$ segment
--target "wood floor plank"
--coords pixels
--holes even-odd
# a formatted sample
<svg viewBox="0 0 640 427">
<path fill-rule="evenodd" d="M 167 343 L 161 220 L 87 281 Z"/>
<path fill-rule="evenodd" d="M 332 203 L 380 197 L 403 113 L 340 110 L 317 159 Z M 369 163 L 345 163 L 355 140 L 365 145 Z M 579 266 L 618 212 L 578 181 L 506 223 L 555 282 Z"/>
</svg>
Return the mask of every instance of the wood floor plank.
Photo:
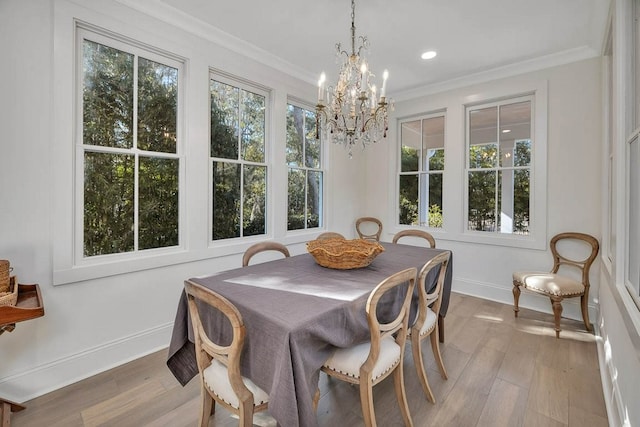
<svg viewBox="0 0 640 427">
<path fill-rule="evenodd" d="M 523 425 L 527 404 L 528 391 L 527 389 L 497 378 L 492 387 L 482 413 L 476 427 L 485 427 L 506 426 L 519 427 Z"/>
<path fill-rule="evenodd" d="M 148 404 L 163 393 L 166 389 L 157 381 L 153 380 L 151 381 L 145 381 L 138 386 L 107 400 L 95 405 L 89 407 L 81 412 L 85 427 L 91 427 L 106 424 L 112 419 L 128 411 L 135 409 L 141 410 L 144 406 Z"/>
<path fill-rule="evenodd" d="M 556 420 L 564 424 L 568 424 L 569 392 L 567 372 L 558 370 L 541 365 L 536 365 L 532 383 L 529 394 L 528 406 L 535 412 Z"/>
<path fill-rule="evenodd" d="M 481 346 L 471 359 L 458 379 L 454 387 L 443 402 L 441 407 L 433 421 L 433 425 L 466 427 L 475 425 L 481 414 L 488 397 L 492 385 L 505 354 L 490 347 Z"/>
</svg>

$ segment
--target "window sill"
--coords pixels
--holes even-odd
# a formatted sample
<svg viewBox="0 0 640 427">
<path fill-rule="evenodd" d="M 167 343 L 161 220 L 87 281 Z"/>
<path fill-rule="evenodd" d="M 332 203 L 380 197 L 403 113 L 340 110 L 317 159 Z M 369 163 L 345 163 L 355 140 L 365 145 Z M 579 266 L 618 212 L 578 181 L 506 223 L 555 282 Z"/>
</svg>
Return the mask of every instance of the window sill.
<svg viewBox="0 0 640 427">
<path fill-rule="evenodd" d="M 178 250 L 160 254 L 157 253 L 123 259 L 122 258 L 82 265 L 77 265 L 70 268 L 64 268 L 53 270 L 53 282 L 54 286 L 74 283 L 141 271 L 200 261 L 241 254 L 252 244 L 266 240 L 273 240 L 268 236 L 257 236 L 253 238 L 239 239 L 230 239 L 226 241 L 219 241 L 211 243 L 205 250 Z M 278 240 L 287 245 L 301 244 L 314 239 L 325 230 L 321 229 L 290 231 L 286 237 Z"/>
</svg>

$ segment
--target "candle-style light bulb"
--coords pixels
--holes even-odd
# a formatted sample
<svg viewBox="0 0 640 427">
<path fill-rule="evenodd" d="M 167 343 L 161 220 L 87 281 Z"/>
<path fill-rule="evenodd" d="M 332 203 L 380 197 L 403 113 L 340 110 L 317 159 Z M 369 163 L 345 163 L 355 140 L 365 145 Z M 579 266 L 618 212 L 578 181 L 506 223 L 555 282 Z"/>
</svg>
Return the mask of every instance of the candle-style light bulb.
<svg viewBox="0 0 640 427">
<path fill-rule="evenodd" d="M 361 65 L 360 69 L 361 73 L 360 90 L 362 92 L 366 91 L 366 87 L 367 81 L 366 75 L 367 71 L 367 67 L 365 62 L 364 61 Z"/>
<path fill-rule="evenodd" d="M 318 100 L 319 102 L 323 101 L 324 93 L 324 83 L 326 79 L 326 76 L 324 72 L 322 72 L 320 78 L 318 82 Z"/>
<path fill-rule="evenodd" d="M 381 90 L 381 95 L 380 93 L 381 98 L 384 98 L 386 93 L 386 83 L 389 75 L 388 70 L 384 70 L 383 75 L 383 84 Z"/>
</svg>

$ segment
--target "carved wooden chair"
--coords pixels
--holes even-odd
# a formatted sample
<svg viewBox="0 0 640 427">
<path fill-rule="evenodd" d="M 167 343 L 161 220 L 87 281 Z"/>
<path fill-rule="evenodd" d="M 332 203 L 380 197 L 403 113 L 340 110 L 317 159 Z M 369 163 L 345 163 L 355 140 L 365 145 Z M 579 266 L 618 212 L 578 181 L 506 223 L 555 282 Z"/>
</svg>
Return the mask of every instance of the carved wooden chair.
<svg viewBox="0 0 640 427">
<path fill-rule="evenodd" d="M 551 302 L 554 314 L 556 337 L 559 338 L 560 332 L 560 322 L 562 311 L 562 302 L 564 298 L 580 297 L 582 315 L 585 326 L 588 331 L 592 331 L 588 313 L 588 298 L 590 285 L 589 276 L 590 268 L 599 251 L 599 244 L 596 238 L 587 234 L 572 232 L 557 234 L 551 239 L 550 244 L 554 262 L 553 267 L 550 273 L 525 271 L 513 273 L 514 315 L 518 318 L 520 287 L 549 297 Z M 558 249 L 558 243 L 564 240 L 571 240 L 586 243 L 590 248 L 590 252 L 586 259 L 576 261 L 561 255 Z M 561 266 L 573 267 L 581 270 L 581 281 L 569 277 L 557 274 Z"/>
<path fill-rule="evenodd" d="M 360 239 L 373 240 L 379 242 L 383 227 L 382 223 L 379 219 L 372 217 L 361 217 L 356 220 L 356 230 L 358 234 Z M 368 227 L 364 224 L 369 224 L 373 223 L 376 228 L 377 226 L 377 231 L 372 234 L 365 232 L 365 227 Z"/>
<path fill-rule="evenodd" d="M 278 251 L 282 253 L 285 257 L 289 257 L 290 254 L 287 247 L 277 242 L 268 241 L 266 242 L 260 242 L 253 245 L 248 248 L 243 255 L 242 264 L 243 267 L 248 266 L 250 261 L 252 257 L 258 253 L 266 251 Z"/>
<path fill-rule="evenodd" d="M 436 243 L 434 237 L 429 233 L 425 231 L 421 230 L 413 229 L 407 229 L 398 232 L 394 236 L 392 242 L 396 243 L 403 237 L 410 236 L 423 238 L 423 239 L 427 240 L 431 248 L 436 248 Z"/>
<path fill-rule="evenodd" d="M 373 387 L 387 377 L 393 373 L 396 395 L 401 411 L 406 426 L 413 426 L 408 407 L 404 383 L 403 367 L 404 351 L 408 329 L 408 320 L 410 303 L 415 284 L 417 271 L 414 267 L 399 272 L 382 281 L 370 294 L 366 306 L 366 311 L 370 332 L 370 341 L 347 348 L 337 348 L 323 365 L 322 371 L 331 376 L 349 383 L 359 385 L 364 422 L 367 427 L 376 426 L 376 422 L 373 401 Z M 392 291 L 399 291 L 398 287 L 406 287 L 406 293 L 402 306 L 395 318 L 387 323 L 381 323 L 377 311 L 378 303 L 385 293 Z"/>
<path fill-rule="evenodd" d="M 345 238 L 342 234 L 335 232 L 324 232 L 317 236 L 316 240 L 319 240 L 331 238 L 336 238 L 345 239 Z"/>
<path fill-rule="evenodd" d="M 248 379 L 240 375 L 240 360 L 246 332 L 242 318 L 236 307 L 224 297 L 200 285 L 190 281 L 185 281 L 185 289 L 188 299 L 188 303 L 195 341 L 197 363 L 198 367 L 201 386 L 201 396 L 200 427 L 209 426 L 209 419 L 214 412 L 216 402 L 235 414 L 239 417 L 239 426 L 248 427 L 253 426 L 253 414 L 268 409 L 268 394 Z M 204 329 L 198 308 L 198 304 L 207 304 L 214 307 L 227 317 L 233 330 L 233 337 L 230 345 L 222 345 L 211 340 Z"/>
<path fill-rule="evenodd" d="M 410 337 L 414 362 L 419 380 L 427 397 L 434 404 L 435 399 L 428 382 L 423 360 L 421 343 L 423 339 L 430 337 L 432 351 L 443 379 L 449 379 L 442 358 L 439 346 L 438 333 L 439 324 L 438 319 L 438 314 L 440 310 L 441 298 L 447 267 L 450 259 L 451 251 L 446 251 L 429 260 L 420 271 L 417 285 L 419 297 L 419 306 L 417 319 L 410 329 Z M 426 281 L 428 274 L 435 269 L 439 269 L 436 287 L 430 293 L 426 287 Z"/>
</svg>

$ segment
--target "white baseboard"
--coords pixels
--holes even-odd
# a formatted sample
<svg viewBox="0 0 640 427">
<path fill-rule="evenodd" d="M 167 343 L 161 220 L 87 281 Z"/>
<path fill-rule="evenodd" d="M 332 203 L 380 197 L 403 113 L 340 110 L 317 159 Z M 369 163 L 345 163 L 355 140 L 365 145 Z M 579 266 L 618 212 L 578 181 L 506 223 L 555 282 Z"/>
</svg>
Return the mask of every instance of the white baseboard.
<svg viewBox="0 0 640 427">
<path fill-rule="evenodd" d="M 17 402 L 24 402 L 79 381 L 167 347 L 170 341 L 173 323 L 170 323 L 110 342 L 76 354 L 34 368 L 22 373 L 4 378 L 0 382 L 0 396 L 6 399 Z"/>
<path fill-rule="evenodd" d="M 620 393 L 617 382 L 614 379 L 614 374 L 615 368 L 607 360 L 606 355 L 607 351 L 605 342 L 603 338 L 607 336 L 605 324 L 598 318 L 598 325 L 595 329 L 597 337 L 597 345 L 599 365 L 600 374 L 609 426 L 623 426 L 624 412 L 622 409 L 624 406 L 620 401 Z"/>
<path fill-rule="evenodd" d="M 459 293 L 506 304 L 513 305 L 513 298 L 512 287 L 507 288 L 490 283 L 462 279 L 454 277 L 452 284 L 452 291 Z M 530 292 L 522 291 L 519 300 L 519 307 L 546 313 L 553 314 L 549 298 Z M 563 309 L 562 316 L 574 320 L 582 321 L 582 317 L 579 298 L 567 298 L 562 303 Z M 592 323 L 597 317 L 597 308 L 591 304 L 589 306 L 589 317 Z"/>
</svg>

